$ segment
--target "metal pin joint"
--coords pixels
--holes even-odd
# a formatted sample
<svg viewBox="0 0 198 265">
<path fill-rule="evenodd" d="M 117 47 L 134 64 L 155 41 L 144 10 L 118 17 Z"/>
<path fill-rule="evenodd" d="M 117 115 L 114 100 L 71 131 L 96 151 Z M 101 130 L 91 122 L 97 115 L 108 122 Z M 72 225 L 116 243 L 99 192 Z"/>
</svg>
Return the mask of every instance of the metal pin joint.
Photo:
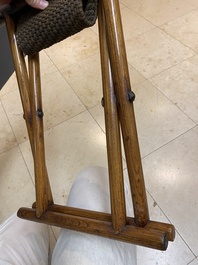
<svg viewBox="0 0 198 265">
<path fill-rule="evenodd" d="M 44 115 L 43 111 L 41 110 L 43 109 L 38 109 L 36 112 L 37 117 L 42 118 Z"/>
<path fill-rule="evenodd" d="M 104 108 L 104 97 L 103 96 L 101 100 L 101 104 Z"/>
<path fill-rule="evenodd" d="M 135 95 L 133 91 L 129 91 L 128 94 L 128 98 L 131 103 L 134 102 L 135 98 Z"/>
</svg>

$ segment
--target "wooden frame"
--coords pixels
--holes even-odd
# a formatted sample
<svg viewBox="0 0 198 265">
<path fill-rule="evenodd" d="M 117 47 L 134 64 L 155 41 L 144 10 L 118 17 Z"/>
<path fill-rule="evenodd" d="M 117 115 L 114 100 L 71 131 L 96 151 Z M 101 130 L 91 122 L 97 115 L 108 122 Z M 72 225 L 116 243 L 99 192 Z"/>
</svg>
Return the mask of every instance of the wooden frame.
<svg viewBox="0 0 198 265">
<path fill-rule="evenodd" d="M 97 235 L 152 248 L 162 250 L 166 249 L 169 241 L 173 241 L 175 236 L 175 230 L 173 225 L 159 222 L 150 221 L 140 154 L 133 105 L 134 95 L 131 90 L 121 19 L 119 4 L 118 0 L 101 0 L 99 3 L 99 14 L 98 18 L 99 30 L 100 51 L 101 57 L 104 104 L 108 161 L 110 188 L 111 210 L 111 214 L 104 213 L 63 206 L 54 204 L 46 167 L 44 141 L 42 104 L 39 63 L 39 53 L 28 57 L 28 73 L 23 53 L 17 45 L 15 34 L 15 26 L 11 17 L 5 13 L 4 15 L 10 42 L 24 113 L 34 161 L 35 177 L 36 200 L 31 209 L 27 208 L 20 208 L 18 212 L 18 216 L 25 219 Z M 121 134 L 123 140 L 134 210 L 134 218 L 128 217 L 126 215 L 121 145 Z"/>
</svg>

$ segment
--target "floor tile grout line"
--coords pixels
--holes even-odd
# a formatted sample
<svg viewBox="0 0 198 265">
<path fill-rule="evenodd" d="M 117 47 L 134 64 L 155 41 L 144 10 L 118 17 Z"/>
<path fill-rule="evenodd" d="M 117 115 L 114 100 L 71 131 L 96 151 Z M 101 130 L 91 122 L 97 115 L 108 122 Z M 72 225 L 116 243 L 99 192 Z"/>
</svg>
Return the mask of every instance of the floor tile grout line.
<svg viewBox="0 0 198 265">
<path fill-rule="evenodd" d="M 156 27 L 158 27 L 170 22 L 180 18 L 181 17 L 185 16 L 185 15 L 194 11 L 198 9 L 198 7 L 192 4 L 187 1 L 183 0 L 185 2 L 191 6 L 195 8 L 195 9 L 192 10 L 187 12 L 186 14 L 182 15 L 181 15 L 166 22 L 162 24 L 157 25 L 153 23 L 153 22 L 149 20 L 145 17 L 136 11 L 134 10 L 129 6 L 121 1 L 119 1 L 122 5 L 126 7 L 132 11 L 137 15 L 141 17 L 146 20 L 146 21 L 150 23 Z"/>
<path fill-rule="evenodd" d="M 136 38 L 140 37 L 145 34 L 149 33 L 149 32 L 154 30 L 158 28 L 155 26 L 155 27 L 144 32 L 138 34 L 129 38 L 125 39 L 125 45 L 126 47 L 126 42 L 128 42 Z M 127 53 L 127 48 L 126 51 Z"/>
<path fill-rule="evenodd" d="M 61 73 L 62 75 L 62 71 L 63 72 L 65 68 L 73 66 L 79 63 L 80 62 L 85 60 L 91 57 L 96 55 L 99 51 L 99 48 L 98 51 L 93 54 L 90 55 L 86 57 L 76 61 L 76 62 L 70 64 L 65 66 L 66 67 L 60 68 L 58 67 L 51 58 L 50 55 L 48 55 L 46 50 L 43 50 L 46 54 L 55 67 L 56 67 L 57 71 Z M 49 74 L 51 74 L 50 72 Z"/>
<path fill-rule="evenodd" d="M 186 113 L 176 104 L 174 103 L 172 99 L 167 96 L 161 89 L 159 89 L 157 85 L 152 82 L 152 79 L 154 76 L 152 77 L 146 81 L 150 81 L 148 82 L 151 83 L 158 91 L 162 95 L 170 102 L 179 110 L 187 117 L 196 125 L 198 125 L 198 123 Z M 186 61 L 185 59 L 182 63 Z M 158 75 L 154 75 L 156 76 Z"/>
<path fill-rule="evenodd" d="M 58 71 L 54 71 L 53 73 L 57 72 L 60 73 L 60 74 L 68 85 L 72 90 L 82 104 L 85 108 L 84 110 L 73 116 L 47 129 L 44 128 L 44 133 L 61 124 L 83 113 L 84 111 L 85 113 L 88 109 L 81 100 L 75 91 L 68 82 L 58 68 L 53 62 L 50 57 L 49 57 L 47 53 L 46 56 L 48 56 L 50 60 L 54 65 L 57 70 Z M 27 141 L 29 141 L 29 139 L 23 140 L 25 141 L 18 142 L 18 141 L 14 132 L 13 128 L 11 124 L 8 115 L 7 117 L 7 113 L 5 109 L 2 101 L 0 97 L 0 101 L 3 107 L 4 111 L 6 114 L 6 116 L 9 122 L 9 124 L 11 128 L 17 144 L 18 146 L 23 143 Z M 50 73 L 45 76 L 52 74 Z M 4 95 L 3 96 L 3 97 L 7 95 L 8 94 Z M 41 75 L 41 79 L 42 81 L 42 77 Z M 11 93 L 14 91 L 9 92 Z M 17 90 L 19 90 L 18 87 Z M 94 56 L 96 55 L 91 55 Z M 21 99 L 20 102 L 21 104 Z"/>
<path fill-rule="evenodd" d="M 22 158 L 27 170 L 29 174 L 29 176 L 34 187 L 35 185 L 33 181 L 32 177 L 26 162 L 20 147 L 20 145 L 17 140 L 16 136 L 13 130 L 13 128 L 7 115 L 7 113 L 1 100 L 0 98 L 0 101 L 2 105 L 4 111 L 7 118 L 12 131 L 16 141 L 16 145 L 13 146 L 6 150 L 2 152 L 0 152 L 0 154 L 4 154 L 3 153 L 8 151 L 12 149 L 17 147 L 20 152 Z"/>
<path fill-rule="evenodd" d="M 165 69 L 160 72 L 153 75 L 149 77 L 147 77 L 147 80 L 151 82 L 150 79 L 152 79 L 153 77 L 157 77 L 156 76 L 165 72 L 168 70 L 170 70 L 170 69 L 175 67 L 179 65 L 180 64 L 184 63 L 184 62 L 189 60 L 198 55 L 198 52 L 194 52 L 197 53 L 193 55 L 175 64 Z"/>
<path fill-rule="evenodd" d="M 46 51 L 46 49 L 42 50 L 50 61 L 55 67 L 57 69 L 57 71 L 59 71 L 58 67 L 56 65 Z M 40 57 L 40 65 L 42 69 L 42 61 Z M 51 74 L 55 72 L 49 73 Z M 41 79 L 42 79 L 42 76 L 41 76 Z M 41 57 L 41 56 L 40 56 Z M 47 74 L 48 75 L 48 74 Z"/>
<path fill-rule="evenodd" d="M 137 15 L 145 20 L 149 23 L 156 27 L 156 25 L 152 22 L 150 21 L 142 15 L 128 6 L 128 5 L 125 4 L 120 1 L 121 4 L 133 12 Z M 148 31 L 150 31 L 149 29 Z"/>
<path fill-rule="evenodd" d="M 85 109 L 77 114 L 51 127 L 47 129 L 44 129 L 44 132 L 46 132 L 59 125 L 81 114 L 89 109 L 82 101 L 78 95 L 72 87 L 68 82 L 61 72 L 51 59 L 45 51 L 47 57 L 49 58 L 49 59 L 54 65 L 57 70 L 58 71 L 54 71 L 53 73 L 58 72 L 59 72 L 62 77 L 63 77 L 65 81 L 72 90 L 84 107 Z M 0 97 L 0 101 L 1 103 L 7 118 L 9 122 L 9 124 L 11 128 L 16 141 L 16 144 L 19 145 L 29 140 L 27 139 L 23 141 L 19 142 L 18 141 L 15 134 L 12 126 L 10 122 L 9 118 L 5 109 L 2 101 Z M 92 55 L 86 58 L 84 58 L 80 61 L 86 60 L 88 58 L 96 56 L 96 54 Z M 8 93 L 12 93 L 14 91 L 12 91 Z M 45 76 L 52 74 L 50 73 Z M 78 63 L 77 61 L 74 65 Z M 7 95 L 6 93 L 3 97 Z M 94 107 L 93 105 L 91 108 Z M 19 88 L 15 89 L 18 90 L 18 89 Z M 7 150 L 6 148 L 5 152 Z M 102 91 L 102 86 L 101 89 Z M 4 152 L 3 150 L 2 153 Z M 1 154 L 1 150 L 0 152 Z M 42 77 L 41 78 L 42 80 Z M 20 101 L 21 103 L 21 100 Z"/>
<path fill-rule="evenodd" d="M 184 43 L 180 40 L 179 40 L 174 36 L 172 35 L 168 32 L 167 32 L 163 29 L 159 27 L 157 27 L 158 29 L 162 31 L 162 32 L 166 34 L 177 42 L 178 42 L 190 50 L 197 54 L 198 53 L 195 49 L 194 51 L 193 48 L 188 46 L 188 45 Z M 196 55 L 194 54 L 195 55 L 188 57 L 190 58 Z M 184 61 L 188 59 L 189 58 L 182 60 Z M 176 65 L 179 63 L 174 64 Z"/>
<path fill-rule="evenodd" d="M 198 6 L 195 5 L 189 2 L 190 1 L 182 0 L 185 2 L 191 5 L 196 7 L 198 10 Z"/>
<path fill-rule="evenodd" d="M 186 134 L 197 127 L 198 127 L 197 123 L 196 125 L 195 125 L 191 128 L 190 128 L 184 132 L 174 138 L 166 143 L 157 148 L 148 154 L 140 158 L 143 159 L 141 160 L 145 159 L 152 154 L 163 148 L 173 142 Z"/>
<path fill-rule="evenodd" d="M 156 27 L 155 29 L 151 29 L 146 32 L 143 33 L 135 36 L 135 37 L 130 38 L 125 41 L 125 43 L 128 42 L 137 37 L 139 37 L 144 34 L 156 29 L 157 29 L 168 35 L 170 37 L 176 41 L 190 50 L 190 51 L 194 52 L 194 54 L 189 56 L 189 57 L 179 61 L 179 62 L 174 63 L 173 65 L 169 66 L 165 69 L 164 69 L 161 71 L 155 74 L 150 76 L 146 76 L 142 73 L 136 68 L 135 67 L 133 64 L 129 62 L 128 55 L 127 58 L 128 64 L 138 71 L 140 74 L 148 80 L 155 76 L 156 76 L 182 63 L 185 61 L 190 59 L 194 57 L 195 56 L 197 56 L 198 52 L 198 51 L 194 51 L 193 49 L 189 47 L 185 44 L 184 44 L 180 41 L 176 39 L 172 36 L 160 28 Z M 126 55 L 127 53 L 127 48 L 126 50 Z"/>
<path fill-rule="evenodd" d="M 165 24 L 162 24 L 158 26 L 156 26 L 157 28 L 165 33 L 174 39 L 179 42 L 186 47 L 196 53 L 198 53 L 198 51 L 193 49 L 194 48 L 190 47 L 186 44 L 180 40 L 179 40 L 173 35 L 166 31 L 165 29 L 161 28 L 162 26 L 167 24 L 168 23 L 163 23 Z M 180 18 L 181 18 L 187 15 L 188 14 L 192 13 L 193 12 L 198 11 L 198 8 L 188 13 L 183 16 L 179 17 Z M 179 18 L 172 20 L 173 21 L 178 19 Z"/>
<path fill-rule="evenodd" d="M 144 159 L 145 158 L 154 152 L 155 152 L 159 149 L 173 141 L 182 135 L 196 127 L 198 124 L 191 118 L 185 113 L 177 106 L 173 103 L 175 102 L 171 102 L 173 101 L 169 98 L 160 90 L 153 84 L 148 80 L 145 80 L 141 82 L 136 86 L 138 86 L 144 83 L 148 82 L 152 84 L 158 91 L 160 93 L 169 101 L 175 106 L 188 118 L 194 123 L 194 126 L 190 128 L 184 132 L 177 136 L 172 139 L 159 147 L 154 150 L 148 154 L 144 156 L 141 156 L 141 159 Z M 137 85 L 133 86 L 134 87 Z"/>
<path fill-rule="evenodd" d="M 89 113 L 92 117 L 93 118 L 92 114 L 90 113 L 89 109 L 94 108 L 96 106 L 97 106 L 97 104 L 94 106 L 90 108 L 87 108 L 75 115 L 66 119 L 66 120 L 59 122 L 61 123 L 55 124 L 55 125 L 51 127 L 46 129 L 44 127 L 44 133 L 46 133 L 51 130 L 64 123 L 69 121 L 70 120 L 71 120 L 76 117 L 84 113 L 89 112 Z M 29 138 L 27 137 L 28 138 L 23 141 L 19 142 L 18 142 L 16 138 L 16 145 L 9 148 L 1 152 L 0 150 L 0 154 L 3 153 L 8 150 L 12 149 L 14 147 L 19 146 L 24 143 L 29 142 Z M 100 127 L 103 132 L 104 132 L 102 128 L 100 126 L 94 118 L 94 121 L 96 121 L 97 125 Z"/>
<path fill-rule="evenodd" d="M 68 85 L 72 90 L 82 104 L 85 108 L 85 110 L 87 110 L 94 107 L 96 106 L 92 106 L 90 107 L 86 106 L 82 100 L 81 99 L 77 92 L 73 89 L 73 87 L 63 74 L 64 70 L 63 72 L 63 69 L 60 71 L 59 71 L 61 75 L 64 79 Z M 89 58 L 91 58 L 97 55 L 99 55 L 100 58 L 100 50 L 99 53 L 97 53 L 86 58 L 82 60 L 79 61 L 81 62 L 88 59 Z M 71 64 L 74 65 L 75 65 L 79 63 L 79 62 L 74 63 L 76 64 Z M 101 87 L 101 92 L 102 90 L 102 85 Z M 66 69 L 68 67 L 63 68 Z M 100 72 L 101 74 L 101 69 Z"/>
<path fill-rule="evenodd" d="M 197 260 L 197 256 L 196 258 L 190 261 L 187 265 L 191 265 L 192 263 L 193 262 Z"/>
<path fill-rule="evenodd" d="M 59 68 L 58 67 L 53 60 L 49 54 L 48 55 L 47 49 L 42 50 L 46 53 L 46 54 L 48 57 L 56 67 L 60 73 L 64 70 L 64 68 L 67 68 L 68 67 L 76 64 L 93 56 L 97 54 L 99 51 L 99 36 L 93 29 L 92 31 L 90 27 L 89 30 L 90 30 L 96 35 L 97 39 L 98 49 L 96 49 L 96 51 L 92 54 L 80 59 L 81 60 L 76 60 L 75 62 L 68 65 L 63 68 Z M 63 42 L 67 40 L 67 38 L 62 41 L 60 42 Z M 76 35 L 79 33 L 74 34 Z M 50 49 L 50 48 L 51 47 L 47 48 Z"/>
<path fill-rule="evenodd" d="M 160 210 L 170 223 L 171 224 L 175 225 L 174 224 L 166 214 L 158 203 L 157 201 L 148 190 L 147 188 L 146 190 L 153 200 L 155 203 L 156 201 L 156 203 Z M 191 252 L 194 256 L 196 259 L 196 256 L 192 249 L 190 248 L 188 244 L 184 239 L 180 232 L 178 231 L 176 227 L 175 226 L 175 230 L 180 237 L 187 247 Z"/>
<path fill-rule="evenodd" d="M 29 175 L 35 189 L 34 177 L 34 175 L 33 177 L 30 171 L 27 163 L 22 151 L 20 144 L 19 144 L 18 148 L 19 148 L 21 155 L 23 159 L 25 165 L 29 174 Z M 29 151 L 31 152 L 31 157 L 33 160 L 32 151 Z M 27 140 L 29 143 L 30 144 L 29 140 Z"/>
<path fill-rule="evenodd" d="M 107 149 L 107 144 L 106 140 L 107 142 L 106 137 L 106 128 L 104 131 L 103 129 L 95 118 L 90 111 L 90 109 L 94 108 L 95 107 L 101 105 L 99 104 L 98 104 L 93 107 L 89 109 L 88 110 L 90 114 L 100 128 L 104 134 L 105 136 L 105 140 L 106 147 Z M 124 149 L 122 153 L 121 151 L 122 158 L 125 163 L 126 163 L 126 157 L 125 159 Z M 120 138 L 122 142 L 122 138 L 121 127 L 120 129 Z M 126 167 L 123 163 L 123 169 L 124 171 L 127 167 L 127 165 Z M 104 111 L 103 114 L 104 116 Z"/>
<path fill-rule="evenodd" d="M 91 109 L 95 107 L 100 106 L 100 104 L 96 104 L 96 105 L 88 109 L 88 111 L 97 124 L 100 128 L 105 135 L 106 133 L 104 129 L 103 131 L 103 129 L 95 118 L 93 114 L 92 116 Z M 104 113 L 103 112 L 103 114 L 104 114 Z"/>
<path fill-rule="evenodd" d="M 3 103 L 1 99 L 0 98 L 0 102 L 4 111 L 5 114 L 9 125 L 13 134 L 14 138 L 16 144 L 11 147 L 5 150 L 6 151 L 9 149 L 13 148 L 14 147 L 18 146 L 19 143 L 18 142 L 15 134 L 11 123 L 8 116 Z M 1 151 L 0 149 L 0 154 L 2 153 L 5 151 L 1 152 Z"/>
<path fill-rule="evenodd" d="M 5 88 L 6 90 L 6 85 L 9 81 L 11 77 L 15 78 L 16 81 L 16 77 L 15 70 L 10 76 L 9 78 L 2 88 L 1 87 L 0 94 L 0 100 L 5 96 L 10 94 L 17 90 L 18 90 L 18 85 L 16 85 L 16 88 L 11 91 L 6 92 L 6 93 L 1 95 L 1 90 L 2 92 Z M 15 75 L 15 77 L 12 76 Z"/>
<path fill-rule="evenodd" d="M 148 81 L 148 78 L 141 73 L 139 71 L 136 67 L 132 65 L 133 64 L 128 61 L 130 60 L 127 60 L 128 67 L 129 66 L 136 70 L 142 77 L 143 75 L 144 80 L 138 82 L 132 85 L 132 77 L 133 79 L 132 75 L 129 74 L 129 77 L 131 85 L 131 90 L 136 86 L 137 86 L 146 81 Z"/>
<path fill-rule="evenodd" d="M 138 16 L 145 20 L 146 21 L 151 24 L 155 27 L 157 27 L 154 23 L 150 21 L 146 18 L 140 14 L 136 11 L 132 9 L 127 5 L 121 2 L 120 2 L 123 6 L 127 8 Z M 122 17 L 122 12 L 121 15 Z M 145 32 L 147 32 L 146 30 Z"/>
<path fill-rule="evenodd" d="M 44 134 L 51 130 L 52 130 L 58 126 L 76 117 L 79 115 L 83 114 L 83 113 L 87 112 L 87 109 L 84 110 L 73 116 L 66 119 L 66 120 L 59 122 L 61 123 L 56 124 L 49 128 L 45 129 L 44 130 Z M 29 138 L 19 143 L 19 145 L 24 143 L 30 140 L 29 139 Z"/>
<path fill-rule="evenodd" d="M 198 7 L 195 6 L 189 3 L 188 4 L 190 5 L 195 8 L 193 10 L 189 11 L 186 13 L 182 15 L 177 17 L 177 18 L 172 19 L 162 24 L 157 25 L 157 27 L 161 27 L 161 26 L 169 23 L 181 18 L 191 13 L 196 11 L 198 8 Z M 187 3 L 185 0 L 182 1 L 185 1 Z"/>
</svg>

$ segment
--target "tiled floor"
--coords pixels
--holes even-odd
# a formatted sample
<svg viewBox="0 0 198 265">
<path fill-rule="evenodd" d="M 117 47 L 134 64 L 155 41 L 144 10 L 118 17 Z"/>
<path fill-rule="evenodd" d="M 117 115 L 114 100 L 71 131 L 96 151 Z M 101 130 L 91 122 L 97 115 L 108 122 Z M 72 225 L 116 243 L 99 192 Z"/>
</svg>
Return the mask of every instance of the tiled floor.
<svg viewBox="0 0 198 265">
<path fill-rule="evenodd" d="M 198 0 L 120 0 L 132 88 L 136 94 L 135 107 L 136 117 L 151 219 L 174 223 L 177 231 L 175 242 L 170 243 L 167 252 L 162 252 L 138 247 L 138 265 L 198 265 L 198 198 L 197 194 L 198 180 L 198 7 Z M 43 102 L 45 114 L 45 128 L 47 164 L 55 199 L 59 203 L 65 203 L 72 183 L 80 169 L 92 165 L 107 166 L 103 113 L 103 109 L 100 104 L 102 95 L 98 43 L 98 31 L 96 25 L 72 37 L 41 52 L 41 60 L 43 91 Z M 0 222 L 4 220 L 21 206 L 30 206 L 34 199 L 33 165 L 26 131 L 22 115 L 22 110 L 15 78 L 13 75 L 0 93 Z M 53 228 L 50 241 L 55 242 L 59 229 Z"/>
</svg>

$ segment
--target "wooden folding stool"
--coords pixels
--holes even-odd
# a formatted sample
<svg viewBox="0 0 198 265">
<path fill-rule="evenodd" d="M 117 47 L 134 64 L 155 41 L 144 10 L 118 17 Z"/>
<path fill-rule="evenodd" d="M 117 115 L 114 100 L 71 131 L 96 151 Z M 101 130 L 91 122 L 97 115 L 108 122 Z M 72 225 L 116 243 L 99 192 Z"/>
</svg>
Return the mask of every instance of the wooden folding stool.
<svg viewBox="0 0 198 265">
<path fill-rule="evenodd" d="M 18 216 L 25 219 L 88 233 L 156 249 L 162 250 L 166 250 L 169 241 L 174 241 L 175 232 L 174 225 L 152 221 L 149 218 L 149 214 L 138 140 L 134 114 L 133 103 L 135 96 L 131 90 L 122 28 L 119 4 L 119 0 L 100 0 L 98 10 L 99 37 L 100 45 L 101 63 L 103 87 L 103 103 L 105 116 L 108 164 L 110 188 L 111 214 L 81 209 L 54 204 L 47 171 L 45 159 L 42 104 L 41 95 L 39 60 L 39 52 L 28 56 L 28 73 L 22 50 L 19 48 L 16 40 L 15 27 L 12 16 L 5 11 L 3 15 L 5 20 L 9 37 L 24 113 L 34 161 L 36 196 L 36 201 L 31 209 L 27 208 L 20 208 L 18 212 Z M 134 211 L 134 218 L 126 216 L 121 145 L 121 134 L 123 140 Z"/>
</svg>

